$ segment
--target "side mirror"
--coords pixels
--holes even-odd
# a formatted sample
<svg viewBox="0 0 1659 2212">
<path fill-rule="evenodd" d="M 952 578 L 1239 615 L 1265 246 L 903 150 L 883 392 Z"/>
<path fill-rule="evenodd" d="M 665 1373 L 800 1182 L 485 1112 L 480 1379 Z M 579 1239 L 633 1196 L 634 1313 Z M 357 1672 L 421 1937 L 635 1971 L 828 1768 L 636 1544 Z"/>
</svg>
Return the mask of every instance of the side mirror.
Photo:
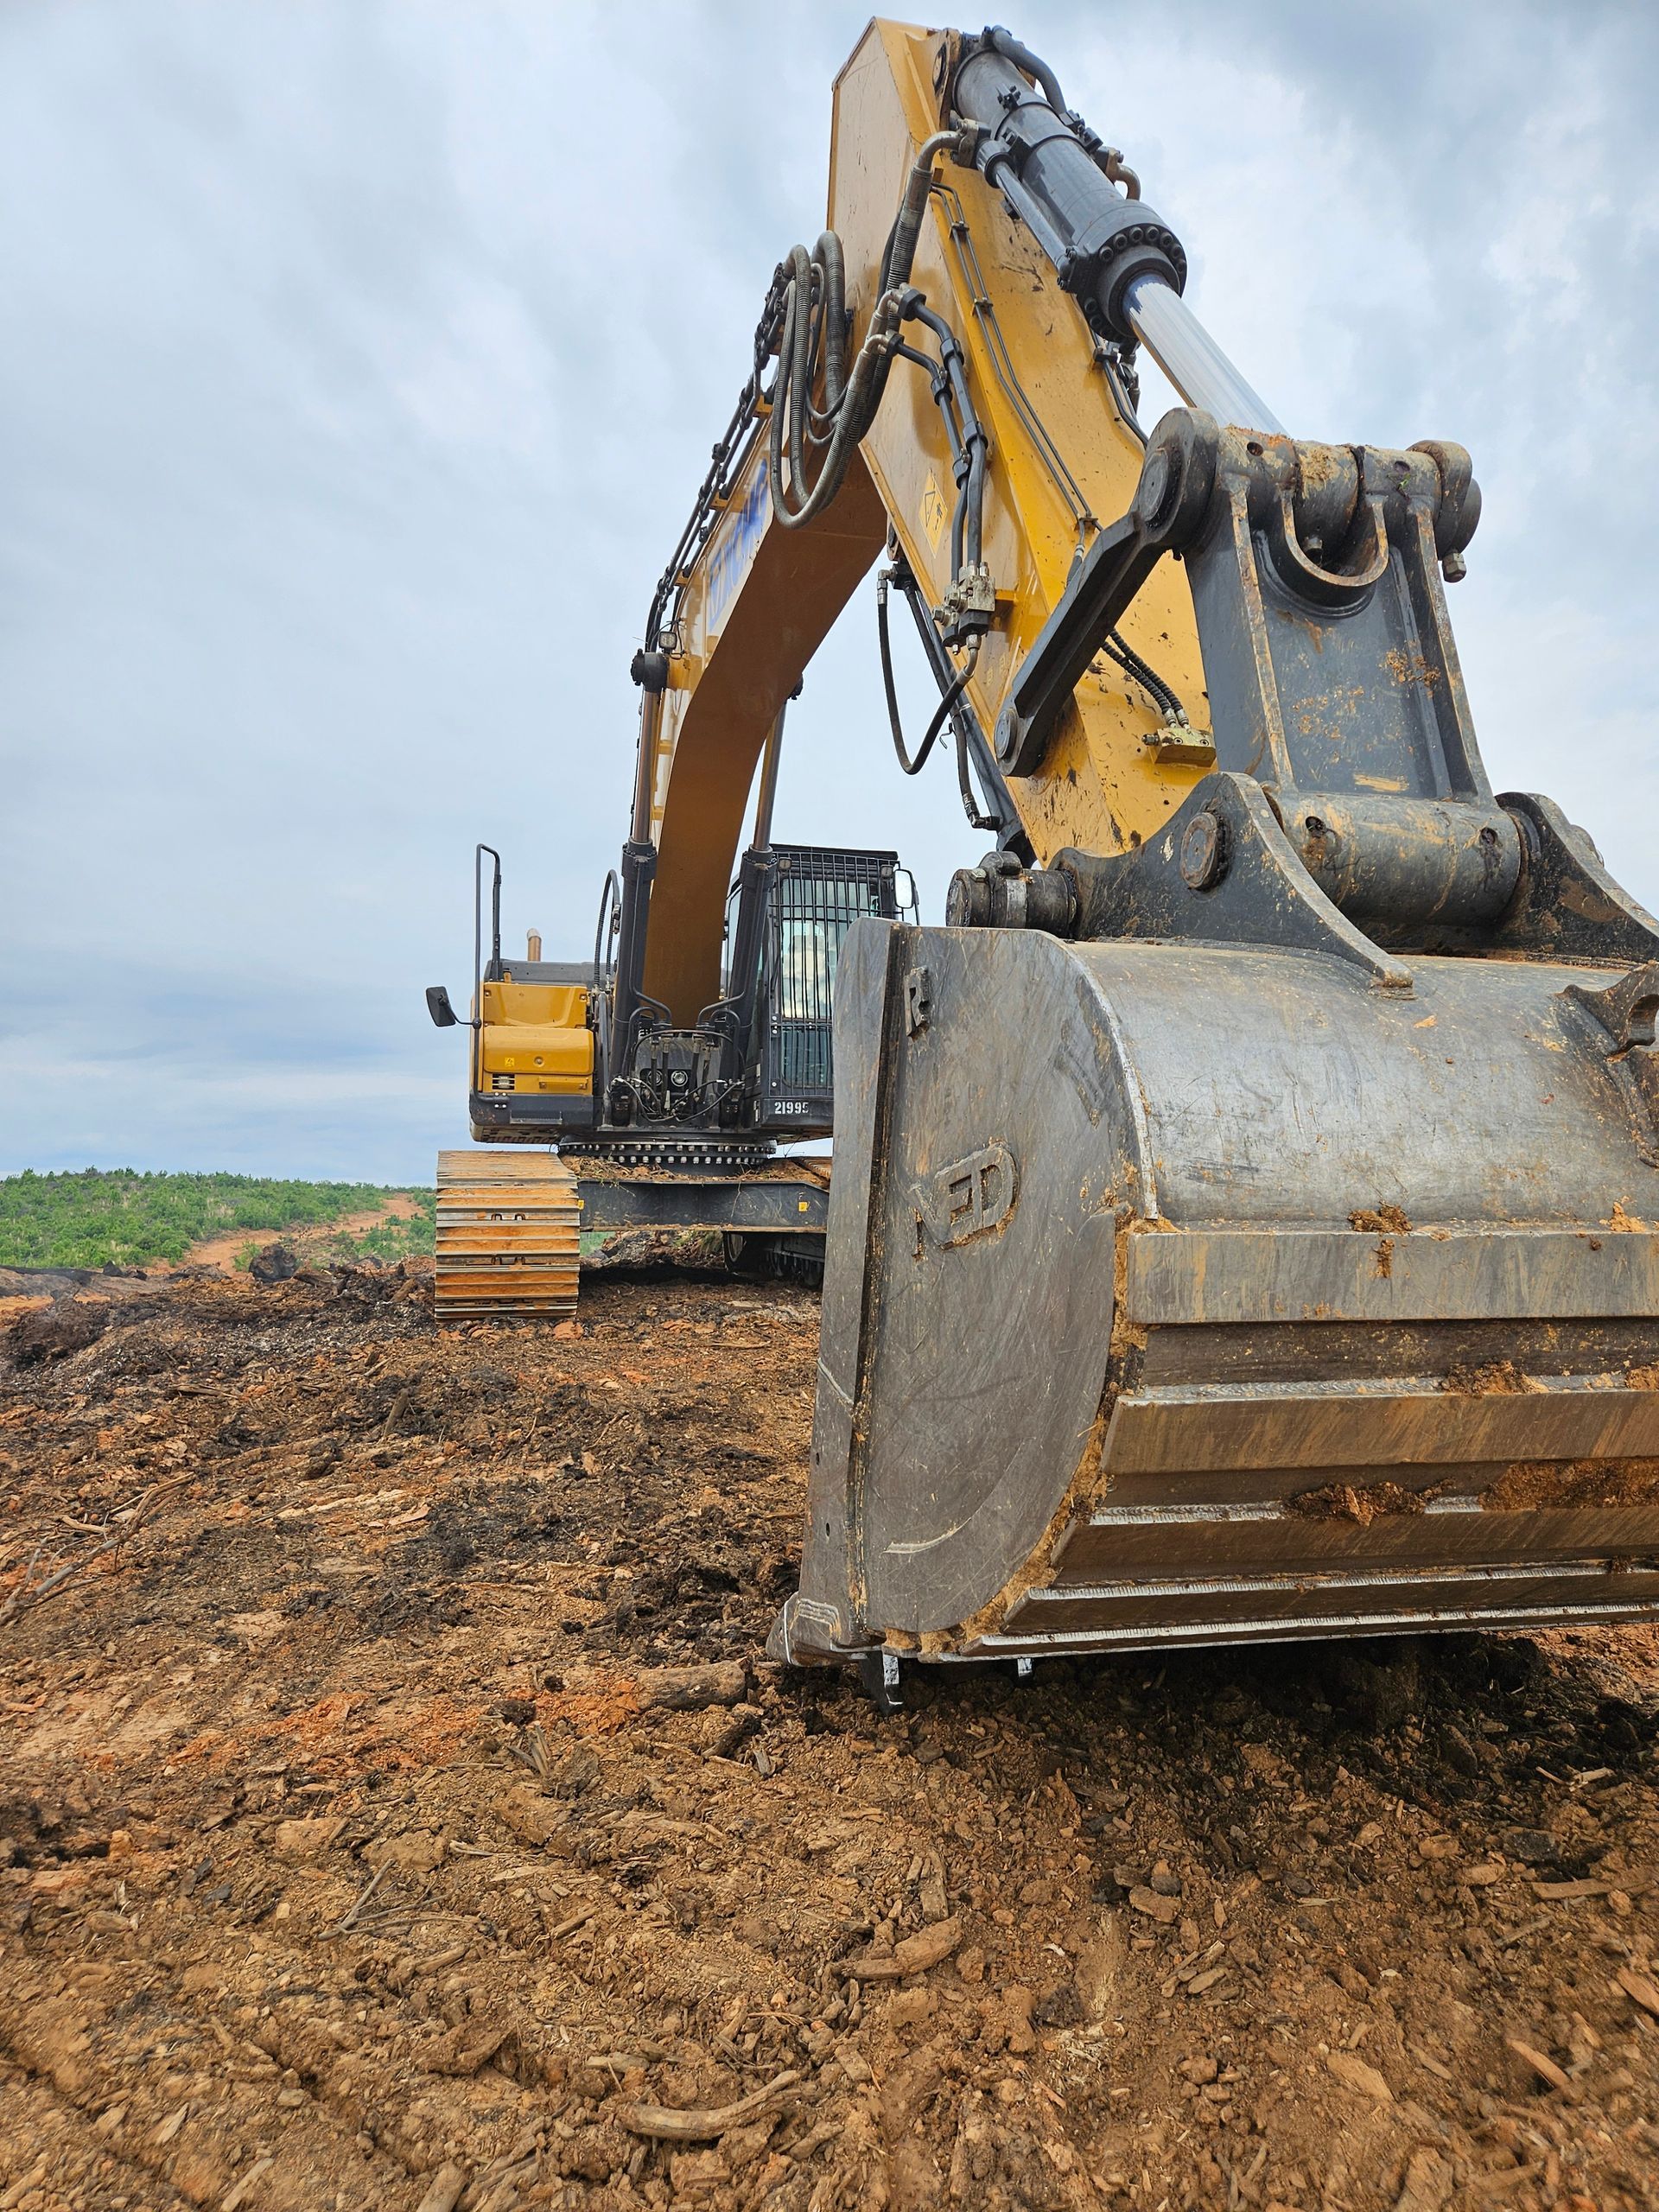
<svg viewBox="0 0 1659 2212">
<path fill-rule="evenodd" d="M 439 1028 L 457 1026 L 459 1019 L 453 1009 L 446 986 L 428 986 L 425 992 L 427 1007 L 433 1024 Z"/>
</svg>

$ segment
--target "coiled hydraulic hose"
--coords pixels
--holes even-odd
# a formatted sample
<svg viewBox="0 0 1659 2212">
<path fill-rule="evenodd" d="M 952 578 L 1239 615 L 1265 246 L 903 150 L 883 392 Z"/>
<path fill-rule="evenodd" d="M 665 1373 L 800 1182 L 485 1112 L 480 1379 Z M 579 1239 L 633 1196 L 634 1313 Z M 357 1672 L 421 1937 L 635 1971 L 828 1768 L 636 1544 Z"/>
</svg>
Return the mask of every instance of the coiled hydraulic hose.
<svg viewBox="0 0 1659 2212">
<path fill-rule="evenodd" d="M 785 259 L 788 272 L 777 384 L 772 399 L 769 472 L 773 512 L 784 528 L 798 528 L 817 518 L 838 493 L 855 449 L 872 423 L 886 385 L 938 154 L 957 143 L 957 132 L 937 132 L 924 143 L 907 180 L 904 197 L 884 254 L 879 296 L 865 340 L 843 381 L 846 316 L 844 273 L 840 242 L 834 232 L 823 232 L 812 253 L 798 245 Z M 821 344 L 823 361 L 823 406 L 814 405 L 810 389 Z M 811 448 L 823 449 L 816 475 L 808 458 Z"/>
</svg>

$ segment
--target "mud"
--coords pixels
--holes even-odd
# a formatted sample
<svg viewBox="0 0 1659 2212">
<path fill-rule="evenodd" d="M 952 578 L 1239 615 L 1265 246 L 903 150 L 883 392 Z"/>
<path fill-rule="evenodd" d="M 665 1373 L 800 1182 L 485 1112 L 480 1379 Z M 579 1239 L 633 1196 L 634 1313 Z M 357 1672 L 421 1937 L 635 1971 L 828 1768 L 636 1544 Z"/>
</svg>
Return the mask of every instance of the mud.
<svg viewBox="0 0 1659 2212">
<path fill-rule="evenodd" d="M 1372 1234 L 1395 1236 L 1412 1233 L 1412 1224 L 1401 1208 L 1392 1204 L 1377 1208 L 1357 1210 L 1349 1216 L 1351 1226 L 1357 1230 Z"/>
<path fill-rule="evenodd" d="M 437 1336 L 423 1275 L 359 1267 L 271 1287 L 191 1279 L 110 1305 L 90 1340 L 2 1372 L 0 1713 L 0 2198 L 10 2212 L 551 2206 L 799 2212 L 1292 2206 L 1298 2212 L 1650 2206 L 1659 2164 L 1659 1646 L 1643 1630 L 1192 1654 L 1008 1670 L 906 1670 L 905 1711 L 883 1719 L 845 1680 L 768 1669 L 764 1630 L 794 1573 L 813 1389 L 817 1309 L 798 1289 L 617 1269 L 587 1276 L 578 1325 Z"/>
<path fill-rule="evenodd" d="M 1649 1503 L 1659 1498 L 1659 1459 L 1641 1459 L 1616 1461 L 1592 1459 L 1584 1461 L 1519 1463 L 1506 1467 L 1498 1479 L 1480 1494 L 1480 1505 L 1488 1510 L 1522 1510 L 1549 1507 L 1623 1507 Z"/>
<path fill-rule="evenodd" d="M 1437 1490 L 1416 1491 L 1391 1481 L 1363 1487 L 1338 1484 L 1296 1494 L 1287 1501 L 1291 1510 L 1309 1517 L 1348 1520 L 1364 1527 L 1382 1516 L 1420 1515 L 1426 1511 L 1428 1500 L 1439 1494 Z"/>
<path fill-rule="evenodd" d="M 1451 1395 L 1471 1396 L 1513 1395 L 1540 1393 L 1545 1387 L 1541 1381 L 1522 1372 L 1513 1361 L 1505 1359 L 1475 1366 L 1462 1364 L 1452 1367 L 1441 1382 L 1442 1389 Z"/>
</svg>

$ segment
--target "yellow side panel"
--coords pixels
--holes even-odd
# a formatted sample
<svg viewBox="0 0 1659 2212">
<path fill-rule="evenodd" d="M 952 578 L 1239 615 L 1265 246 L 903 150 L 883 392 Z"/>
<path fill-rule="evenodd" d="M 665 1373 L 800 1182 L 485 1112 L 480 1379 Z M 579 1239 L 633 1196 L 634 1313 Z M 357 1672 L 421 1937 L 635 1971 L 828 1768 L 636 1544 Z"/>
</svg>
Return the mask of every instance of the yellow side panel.
<svg viewBox="0 0 1659 2212">
<path fill-rule="evenodd" d="M 573 1028 L 583 1027 L 588 1020 L 589 993 L 581 985 L 550 985 L 504 982 L 483 983 L 481 1015 L 486 1023 L 548 1025 Z"/>
<path fill-rule="evenodd" d="M 518 1077 L 520 1088 L 571 1092 L 591 1089 L 595 1040 L 592 1030 L 550 1024 L 486 1023 L 480 1041 L 484 1074 L 512 1073 Z"/>
<path fill-rule="evenodd" d="M 514 1090 L 560 1094 L 583 1094 L 592 1089 L 595 1050 L 594 1032 L 588 1025 L 589 993 L 583 986 L 522 983 L 504 981 L 483 983 L 476 1083 L 498 1075 L 512 1075 Z"/>
</svg>

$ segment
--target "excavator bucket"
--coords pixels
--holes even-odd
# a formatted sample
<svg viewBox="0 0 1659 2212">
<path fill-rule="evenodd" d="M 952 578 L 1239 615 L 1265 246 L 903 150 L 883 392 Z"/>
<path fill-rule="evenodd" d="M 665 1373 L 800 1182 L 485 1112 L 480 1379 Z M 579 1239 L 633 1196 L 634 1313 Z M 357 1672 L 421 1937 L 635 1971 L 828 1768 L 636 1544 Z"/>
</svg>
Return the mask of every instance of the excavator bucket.
<svg viewBox="0 0 1659 2212">
<path fill-rule="evenodd" d="M 794 1660 L 897 1651 L 944 1658 L 1659 1615 L 1659 925 L 1608 875 L 1589 839 L 1540 797 L 1491 793 L 1475 741 L 1441 588 L 1473 531 L 1479 499 L 1462 449 L 1316 447 L 1177 410 L 1152 435 L 1132 510 L 1098 537 L 1014 677 L 996 731 L 999 753 L 1021 774 L 1039 769 L 1081 673 L 1164 551 L 1182 555 L 1204 652 L 1218 761 L 1152 837 L 1026 869 L 1004 852 L 955 879 L 944 930 L 858 925 L 837 975 L 836 1152 L 803 1585 L 775 1630 L 774 1650 Z"/>
<path fill-rule="evenodd" d="M 1205 944 L 1062 943 L 1037 931 L 859 925 L 842 957 L 836 1013 L 837 1132 L 804 1579 L 773 1637 L 776 1653 L 798 1662 L 877 1646 L 939 1658 L 1620 1618 L 1659 1612 L 1659 1233 L 1650 1049 L 1659 969 L 1610 1007 L 1606 972 L 1565 963 L 1421 958 L 1393 989 L 1336 954 Z"/>
</svg>

